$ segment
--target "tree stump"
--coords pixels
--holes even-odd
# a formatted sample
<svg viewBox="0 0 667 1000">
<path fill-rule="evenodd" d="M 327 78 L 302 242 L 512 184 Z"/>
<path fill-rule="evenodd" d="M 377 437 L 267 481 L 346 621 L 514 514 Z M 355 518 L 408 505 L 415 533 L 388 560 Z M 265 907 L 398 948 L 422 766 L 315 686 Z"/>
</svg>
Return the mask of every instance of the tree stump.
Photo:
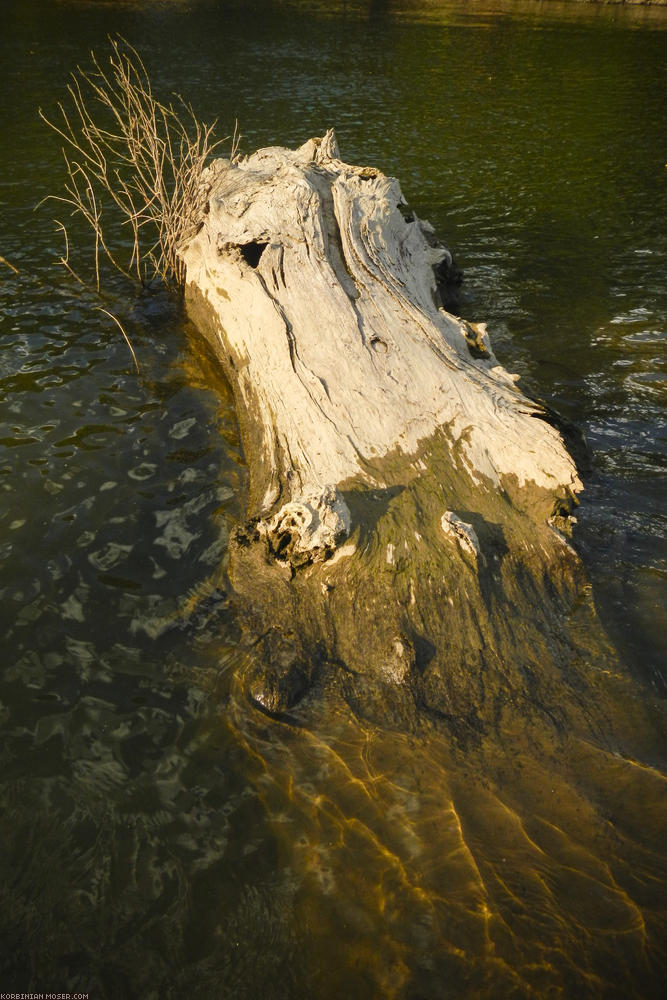
<svg viewBox="0 0 667 1000">
<path fill-rule="evenodd" d="M 229 577 L 255 647 L 245 684 L 252 699 L 268 713 L 293 713 L 315 693 L 333 686 L 357 712 L 409 730 L 427 716 L 442 721 L 455 733 L 470 735 L 496 716 L 506 702 L 531 692 L 531 704 L 559 704 L 558 691 L 573 650 L 568 618 L 584 583 L 580 563 L 566 536 L 580 482 L 575 463 L 544 409 L 526 397 L 495 357 L 484 325 L 466 322 L 445 311 L 441 290 L 452 260 L 428 224 L 408 213 L 398 182 L 375 169 L 343 163 L 332 131 L 296 150 L 266 148 L 239 162 L 218 161 L 208 170 L 209 209 L 201 230 L 184 250 L 187 309 L 218 358 L 233 389 L 249 475 L 248 518 L 231 540 Z"/>
</svg>

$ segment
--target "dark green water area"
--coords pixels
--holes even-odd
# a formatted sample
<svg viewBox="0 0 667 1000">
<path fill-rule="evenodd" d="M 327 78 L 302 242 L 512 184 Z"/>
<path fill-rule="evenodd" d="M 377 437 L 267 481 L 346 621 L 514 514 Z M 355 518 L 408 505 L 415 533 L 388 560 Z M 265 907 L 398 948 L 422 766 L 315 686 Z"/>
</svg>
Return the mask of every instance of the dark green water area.
<svg viewBox="0 0 667 1000">
<path fill-rule="evenodd" d="M 465 998 L 658 998 L 667 977 L 666 789 L 664 604 L 665 336 L 667 325 L 667 19 L 664 10 L 573 3 L 317 2 L 19 0 L 3 4 L 0 38 L 0 870 L 0 990 L 82 992 L 93 998 L 396 998 L 402 1000 Z M 552 722 L 535 727 L 530 685 L 502 717 L 503 730 L 466 741 L 445 728 L 411 731 L 360 718 L 343 702 L 322 703 L 314 724 L 297 726 L 262 715 L 244 696 L 238 678 L 250 656 L 223 576 L 229 533 L 244 514 L 247 479 L 232 399 L 178 302 L 109 277 L 100 298 L 51 263 L 63 250 L 50 208 L 35 205 L 64 182 L 59 146 L 36 112 L 54 113 L 71 71 L 118 32 L 142 52 L 160 98 L 180 92 L 225 135 L 240 121 L 242 152 L 273 144 L 294 146 L 335 126 L 343 158 L 397 175 L 412 209 L 432 222 L 465 273 L 459 311 L 470 320 L 487 321 L 495 352 L 528 392 L 545 400 L 586 433 L 592 454 L 574 536 L 609 643 L 609 671 L 594 665 L 612 738 L 594 703 L 588 734 L 568 729 L 551 705 Z M 139 374 L 118 329 L 99 306 L 119 316 L 137 352 Z"/>
</svg>

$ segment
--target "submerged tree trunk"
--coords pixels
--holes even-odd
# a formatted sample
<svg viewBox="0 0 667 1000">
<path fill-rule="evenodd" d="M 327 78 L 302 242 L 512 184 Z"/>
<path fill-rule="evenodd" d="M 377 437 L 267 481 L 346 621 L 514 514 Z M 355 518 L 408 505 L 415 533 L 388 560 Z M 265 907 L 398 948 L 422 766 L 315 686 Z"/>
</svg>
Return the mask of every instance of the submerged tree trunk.
<svg viewBox="0 0 667 1000">
<path fill-rule="evenodd" d="M 573 459 L 540 406 L 526 398 L 494 356 L 485 329 L 446 313 L 440 293 L 452 261 L 428 224 L 407 213 L 398 182 L 373 169 L 342 163 L 332 132 L 295 150 L 266 148 L 237 164 L 215 163 L 209 172 L 210 208 L 201 231 L 183 252 L 188 310 L 217 355 L 233 388 L 250 478 L 248 519 L 231 540 L 229 575 L 255 643 L 256 656 L 246 681 L 251 697 L 268 712 L 294 711 L 309 691 L 335 687 L 358 712 L 411 729 L 425 714 L 445 721 L 454 732 L 471 732 L 502 713 L 504 703 L 531 693 L 531 705 L 559 705 L 558 690 L 574 649 L 567 621 L 583 585 L 578 558 L 565 538 L 574 497 L 581 487 Z"/>
</svg>

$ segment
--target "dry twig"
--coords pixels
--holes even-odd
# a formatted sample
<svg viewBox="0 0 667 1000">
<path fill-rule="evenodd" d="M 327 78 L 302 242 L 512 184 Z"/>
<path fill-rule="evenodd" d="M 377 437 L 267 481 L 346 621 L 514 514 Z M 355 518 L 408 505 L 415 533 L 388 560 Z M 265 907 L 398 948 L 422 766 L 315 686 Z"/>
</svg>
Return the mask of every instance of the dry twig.
<svg viewBox="0 0 667 1000">
<path fill-rule="evenodd" d="M 170 285 L 181 286 L 185 277 L 178 251 L 199 229 L 207 207 L 209 191 L 202 178 L 208 159 L 223 140 L 213 140 L 214 126 L 200 123 L 191 106 L 179 98 L 177 107 L 163 104 L 154 97 L 147 70 L 136 50 L 122 39 L 111 40 L 111 54 L 104 66 L 92 52 L 92 69 L 77 67 L 68 86 L 71 107 L 58 103 L 62 121 L 56 123 L 39 112 L 44 121 L 62 138 L 67 175 L 64 195 L 48 196 L 71 207 L 72 215 L 80 215 L 92 229 L 94 240 L 93 260 L 96 286 L 99 291 L 101 259 L 105 256 L 116 269 L 148 286 L 156 277 Z M 64 223 L 56 221 L 65 236 L 65 253 L 60 262 L 78 278 L 69 262 L 71 241 Z M 235 127 L 230 162 L 237 156 L 239 136 Z"/>
</svg>

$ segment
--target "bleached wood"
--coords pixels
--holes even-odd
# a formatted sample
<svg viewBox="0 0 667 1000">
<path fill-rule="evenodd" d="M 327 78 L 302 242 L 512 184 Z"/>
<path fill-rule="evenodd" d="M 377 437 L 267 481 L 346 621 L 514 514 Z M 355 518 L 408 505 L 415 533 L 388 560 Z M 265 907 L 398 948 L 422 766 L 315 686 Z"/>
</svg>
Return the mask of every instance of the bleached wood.
<svg viewBox="0 0 667 1000">
<path fill-rule="evenodd" d="M 434 271 L 448 251 L 435 243 L 429 224 L 403 216 L 404 199 L 398 182 L 375 169 L 347 165 L 340 158 L 332 130 L 322 139 L 312 139 L 294 152 L 281 147 L 263 149 L 238 164 L 214 164 L 209 212 L 204 227 L 183 253 L 190 297 L 197 290 L 217 319 L 218 345 L 237 395 L 242 425 L 252 422 L 251 505 L 261 516 L 294 501 L 314 510 L 309 499 L 357 475 L 370 476 L 366 462 L 396 451 L 412 454 L 421 442 L 441 427 L 473 481 L 485 487 L 536 485 L 552 493 L 578 491 L 581 487 L 574 464 L 555 428 L 535 416 L 539 408 L 522 394 L 492 353 L 484 326 L 475 330 L 440 306 Z M 476 337 L 480 350 L 470 351 L 471 334 Z"/>
</svg>

